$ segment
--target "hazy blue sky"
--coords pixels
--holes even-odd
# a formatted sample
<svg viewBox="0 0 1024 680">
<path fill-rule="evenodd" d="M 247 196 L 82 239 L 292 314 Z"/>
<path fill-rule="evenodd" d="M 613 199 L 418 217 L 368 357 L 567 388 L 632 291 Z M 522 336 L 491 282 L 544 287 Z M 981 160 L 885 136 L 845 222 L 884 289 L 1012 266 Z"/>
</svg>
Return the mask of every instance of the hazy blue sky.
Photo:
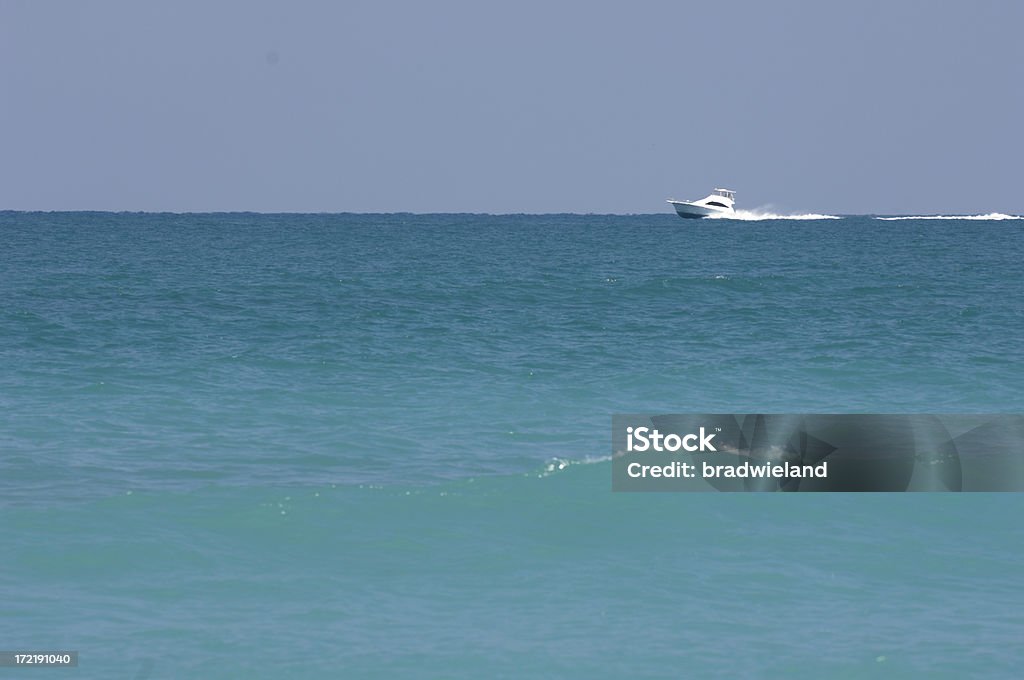
<svg viewBox="0 0 1024 680">
<path fill-rule="evenodd" d="M 1024 212 L 1024 3 L 1013 0 L 842 2 L 502 2 L 313 2 L 249 0 L 245 2 L 53 2 L 0 0 L 0 208 L 150 210 L 578 212 L 668 212 L 665 197 L 698 198 L 715 185 L 737 189 L 740 207 L 840 213 Z"/>
</svg>

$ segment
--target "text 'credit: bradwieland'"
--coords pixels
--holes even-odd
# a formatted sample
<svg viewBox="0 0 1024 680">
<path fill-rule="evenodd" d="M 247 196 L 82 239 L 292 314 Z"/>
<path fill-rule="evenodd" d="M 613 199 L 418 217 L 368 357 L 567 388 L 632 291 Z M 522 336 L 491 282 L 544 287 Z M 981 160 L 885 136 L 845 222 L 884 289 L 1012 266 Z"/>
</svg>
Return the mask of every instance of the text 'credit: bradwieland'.
<svg viewBox="0 0 1024 680">
<path fill-rule="evenodd" d="M 1024 491 L 1024 415 L 1016 414 L 671 414 L 667 415 L 614 415 L 612 426 L 612 489 L 619 491 Z"/>
</svg>

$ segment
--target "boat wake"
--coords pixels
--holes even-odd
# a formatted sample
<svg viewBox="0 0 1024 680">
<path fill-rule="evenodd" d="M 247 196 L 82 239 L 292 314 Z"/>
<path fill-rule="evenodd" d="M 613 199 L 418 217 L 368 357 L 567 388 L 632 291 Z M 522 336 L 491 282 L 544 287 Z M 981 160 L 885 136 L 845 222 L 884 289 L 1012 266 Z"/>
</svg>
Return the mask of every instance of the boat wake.
<svg viewBox="0 0 1024 680">
<path fill-rule="evenodd" d="M 906 216 L 878 217 L 876 219 L 888 221 L 911 220 L 980 220 L 989 221 L 1012 220 L 1019 220 L 1024 219 L 1024 216 L 1010 215 L 999 213 L 987 213 L 989 214 L 969 215 L 940 215 Z"/>
<path fill-rule="evenodd" d="M 730 214 L 719 214 L 709 215 L 708 218 L 717 219 L 725 219 L 747 221 L 778 220 L 813 220 L 842 219 L 838 216 L 814 213 L 798 214 L 779 214 L 762 210 L 735 210 L 735 212 Z"/>
</svg>

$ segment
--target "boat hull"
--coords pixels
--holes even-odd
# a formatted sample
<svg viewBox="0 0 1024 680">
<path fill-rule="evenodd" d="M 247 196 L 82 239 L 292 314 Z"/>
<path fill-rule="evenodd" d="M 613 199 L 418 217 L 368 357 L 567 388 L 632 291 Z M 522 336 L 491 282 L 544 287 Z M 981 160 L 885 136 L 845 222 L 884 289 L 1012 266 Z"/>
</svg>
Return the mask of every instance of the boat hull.
<svg viewBox="0 0 1024 680">
<path fill-rule="evenodd" d="M 682 201 L 669 201 L 673 206 L 676 212 L 680 217 L 688 219 L 697 219 L 715 215 L 728 215 L 733 213 L 732 210 L 700 205 L 693 203 Z"/>
</svg>

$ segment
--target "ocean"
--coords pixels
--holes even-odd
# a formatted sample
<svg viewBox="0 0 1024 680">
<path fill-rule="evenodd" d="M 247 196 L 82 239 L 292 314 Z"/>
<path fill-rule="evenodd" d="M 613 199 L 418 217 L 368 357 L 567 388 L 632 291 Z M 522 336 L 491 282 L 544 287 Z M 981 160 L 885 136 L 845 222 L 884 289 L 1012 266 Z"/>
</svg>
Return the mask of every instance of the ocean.
<svg viewBox="0 0 1024 680">
<path fill-rule="evenodd" d="M 744 214 L 745 220 L 682 221 L 672 214 L 622 215 L 3 213 L 0 222 L 0 650 L 78 650 L 78 669 L 0 669 L 0 677 L 153 678 L 343 678 L 1016 677 L 1024 663 L 1024 496 L 1013 494 L 612 494 L 610 416 L 619 413 L 1024 413 L 1024 220 L 998 215 L 938 219 Z"/>
</svg>

